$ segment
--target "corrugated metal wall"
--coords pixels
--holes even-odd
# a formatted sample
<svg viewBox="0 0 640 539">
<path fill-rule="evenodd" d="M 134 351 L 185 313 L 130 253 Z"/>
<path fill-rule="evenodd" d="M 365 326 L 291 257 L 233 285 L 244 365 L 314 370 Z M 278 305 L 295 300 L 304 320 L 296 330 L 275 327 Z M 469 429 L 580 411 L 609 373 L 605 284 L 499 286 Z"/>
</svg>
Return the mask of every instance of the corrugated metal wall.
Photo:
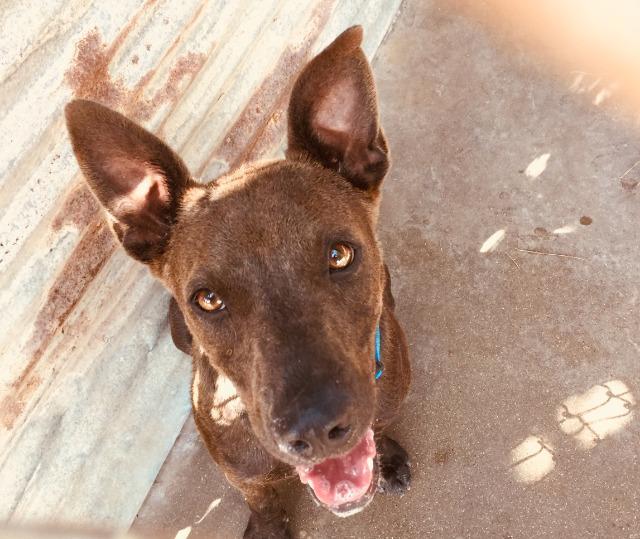
<svg viewBox="0 0 640 539">
<path fill-rule="evenodd" d="M 187 416 L 190 361 L 173 347 L 166 326 L 167 295 L 147 274 L 145 268 L 128 259 L 115 244 L 90 193 L 83 185 L 64 128 L 62 108 L 73 96 L 91 98 L 124 112 L 164 138 L 181 153 L 194 175 L 209 179 L 247 159 L 275 155 L 283 143 L 287 95 L 295 75 L 307 59 L 355 22 L 365 26 L 365 50 L 372 55 L 391 23 L 401 0 L 193 0 L 173 1 L 5 0 L 0 3 L 0 206 L 0 519 L 16 522 L 51 519 L 98 525 L 128 526 Z"/>
</svg>

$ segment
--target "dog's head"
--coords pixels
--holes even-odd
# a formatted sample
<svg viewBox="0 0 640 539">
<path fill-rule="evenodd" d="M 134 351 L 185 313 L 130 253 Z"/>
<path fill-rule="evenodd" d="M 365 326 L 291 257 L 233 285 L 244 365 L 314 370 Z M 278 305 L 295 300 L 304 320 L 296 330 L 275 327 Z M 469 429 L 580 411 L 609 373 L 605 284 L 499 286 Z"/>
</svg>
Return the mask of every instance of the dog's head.
<svg viewBox="0 0 640 539">
<path fill-rule="evenodd" d="M 74 150 L 91 189 L 107 212 L 115 233 L 130 256 L 148 265 L 173 295 L 194 355 L 205 358 L 236 387 L 258 439 L 276 458 L 296 466 L 322 500 L 331 505 L 331 496 L 324 498 L 310 476 L 312 466 L 350 455 L 354 465 L 370 466 L 375 395 L 374 336 L 381 312 L 385 273 L 374 231 L 381 183 L 388 168 L 388 148 L 379 125 L 375 91 L 371 70 L 360 46 L 363 31 L 358 27 L 347 30 L 305 68 L 293 88 L 288 113 L 288 147 L 285 160 L 244 167 L 207 184 L 193 181 L 183 161 L 160 140 L 121 115 L 92 102 L 75 100 L 66 107 L 67 122 Z M 371 469 L 360 471 L 370 477 Z"/>
</svg>

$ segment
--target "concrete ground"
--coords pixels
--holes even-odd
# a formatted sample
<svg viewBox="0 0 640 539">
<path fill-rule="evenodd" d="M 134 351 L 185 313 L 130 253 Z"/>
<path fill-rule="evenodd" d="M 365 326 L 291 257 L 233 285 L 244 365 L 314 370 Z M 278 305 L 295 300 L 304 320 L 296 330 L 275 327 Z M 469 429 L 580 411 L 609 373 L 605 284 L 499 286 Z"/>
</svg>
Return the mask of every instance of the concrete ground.
<svg viewBox="0 0 640 539">
<path fill-rule="evenodd" d="M 342 521 L 317 507 L 299 484 L 284 491 L 295 532 L 301 537 L 325 538 L 524 537 L 640 537 L 640 430 L 635 403 L 640 393 L 640 337 L 638 319 L 640 247 L 638 195 L 639 167 L 622 176 L 640 157 L 640 134 L 607 97 L 608 87 L 594 75 L 550 70 L 506 30 L 490 31 L 447 5 L 425 0 L 406 0 L 396 24 L 374 61 L 384 124 L 395 163 L 385 183 L 380 235 L 392 274 L 399 315 L 410 342 L 414 373 L 412 391 L 394 433 L 412 455 L 413 485 L 403 498 L 378 496 L 362 514 Z M 191 525 L 191 537 L 240 538 L 248 515 L 240 496 L 230 488 L 210 460 L 189 421 L 140 513 L 133 530 L 160 530 L 171 535 Z M 212 501 L 214 509 L 198 523 Z"/>
</svg>

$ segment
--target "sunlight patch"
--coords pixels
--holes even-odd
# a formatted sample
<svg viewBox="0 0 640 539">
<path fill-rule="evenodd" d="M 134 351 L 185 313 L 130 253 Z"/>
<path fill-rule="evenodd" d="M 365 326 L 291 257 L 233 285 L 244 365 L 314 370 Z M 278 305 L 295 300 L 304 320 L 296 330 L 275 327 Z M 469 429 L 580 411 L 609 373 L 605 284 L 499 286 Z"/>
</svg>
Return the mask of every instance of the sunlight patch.
<svg viewBox="0 0 640 539">
<path fill-rule="evenodd" d="M 525 483 L 533 483 L 541 480 L 553 470 L 555 466 L 555 462 L 553 454 L 553 449 L 550 445 L 545 443 L 540 437 L 531 435 L 527 438 L 511 451 L 511 466 L 516 480 Z"/>
<path fill-rule="evenodd" d="M 193 406 L 196 411 L 198 410 L 199 394 L 200 374 L 198 369 L 196 369 L 194 375 L 192 385 L 192 402 Z"/>
<path fill-rule="evenodd" d="M 565 400 L 557 409 L 557 420 L 562 431 L 575 439 L 584 450 L 592 448 L 605 438 L 625 427 L 633 418 L 633 408 L 635 404 L 635 399 L 625 384 L 617 379 L 605 383 L 596 385 L 583 393 L 574 395 Z"/>
<path fill-rule="evenodd" d="M 202 199 L 206 198 L 207 192 L 206 188 L 201 186 L 197 186 L 189 189 L 185 192 L 180 201 L 182 207 L 187 210 L 192 210 Z"/>
<path fill-rule="evenodd" d="M 550 157 L 550 153 L 545 153 L 535 158 L 531 162 L 526 168 L 524 172 L 527 177 L 534 179 L 540 176 L 544 172 L 547 167 L 548 161 Z"/>
<path fill-rule="evenodd" d="M 213 405 L 210 412 L 213 421 L 220 425 L 228 426 L 236 420 L 245 410 L 244 405 L 232 381 L 224 375 L 219 374 L 215 384 L 215 390 L 213 396 Z"/>
</svg>

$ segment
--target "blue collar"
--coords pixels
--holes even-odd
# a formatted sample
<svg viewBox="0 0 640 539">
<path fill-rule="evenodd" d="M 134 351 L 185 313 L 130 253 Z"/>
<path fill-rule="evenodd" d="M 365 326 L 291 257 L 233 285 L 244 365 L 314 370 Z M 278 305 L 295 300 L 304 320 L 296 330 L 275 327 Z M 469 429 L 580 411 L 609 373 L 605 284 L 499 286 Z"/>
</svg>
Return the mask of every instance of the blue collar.
<svg viewBox="0 0 640 539">
<path fill-rule="evenodd" d="M 375 366 L 376 364 L 375 379 L 376 381 L 381 377 L 384 371 L 384 367 L 381 358 L 381 333 L 379 323 L 376 328 L 375 337 Z"/>
</svg>

